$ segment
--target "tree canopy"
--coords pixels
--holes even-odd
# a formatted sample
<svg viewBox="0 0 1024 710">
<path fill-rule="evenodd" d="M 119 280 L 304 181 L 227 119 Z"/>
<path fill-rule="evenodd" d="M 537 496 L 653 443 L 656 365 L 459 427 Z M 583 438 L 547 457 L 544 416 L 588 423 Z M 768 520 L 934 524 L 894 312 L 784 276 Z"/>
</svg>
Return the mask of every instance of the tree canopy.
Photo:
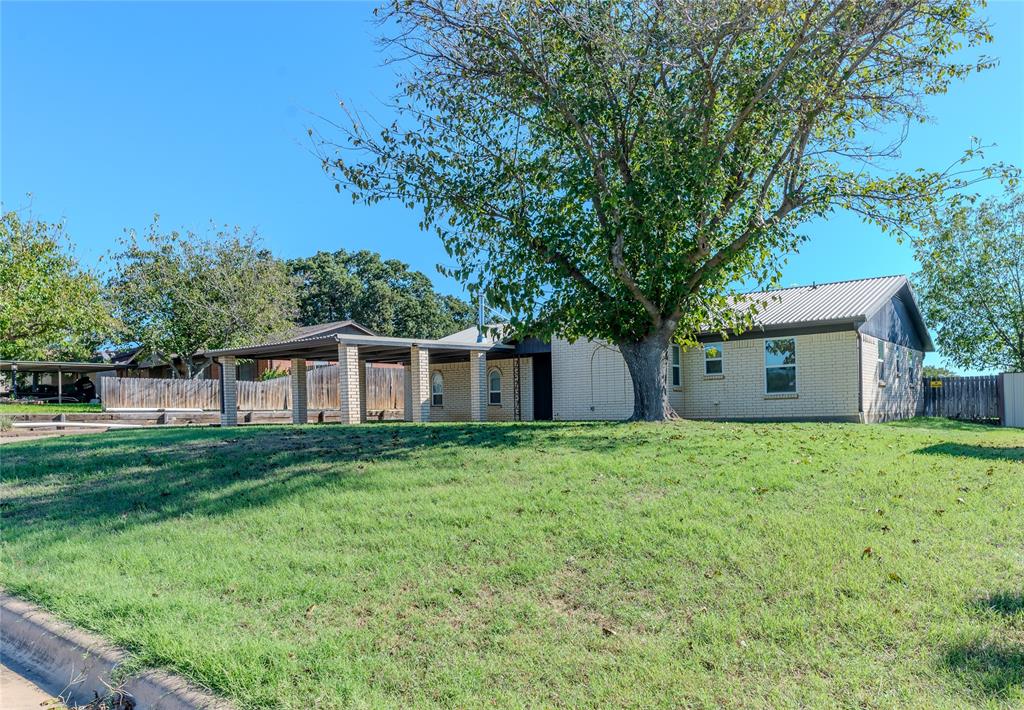
<svg viewBox="0 0 1024 710">
<path fill-rule="evenodd" d="M 395 0 L 380 10 L 383 45 L 400 78 L 390 105 L 395 121 L 369 127 L 363 112 L 350 110 L 335 135 L 314 134 L 324 168 L 353 199 L 371 203 L 390 198 L 422 210 L 422 227 L 437 232 L 456 265 L 447 270 L 506 312 L 516 332 L 606 339 L 619 346 L 633 379 L 634 418 L 657 419 L 669 416 L 664 353 L 669 342 L 692 343 L 701 330 L 739 330 L 749 325 L 755 308 L 730 308 L 733 285 L 743 279 L 776 284 L 784 256 L 800 243 L 797 225 L 842 207 L 885 229 L 903 231 L 939 193 L 974 179 L 960 167 L 910 173 L 886 169 L 884 158 L 896 156 L 905 126 L 925 119 L 922 96 L 946 91 L 951 82 L 991 62 L 957 63 L 952 53 L 990 38 L 972 0 L 766 0 L 619 1 L 538 3 L 528 0 L 479 3 L 450 0 Z"/>
<path fill-rule="evenodd" d="M 341 250 L 333 252 L 321 251 L 310 257 L 290 260 L 286 264 L 299 285 L 299 318 L 303 326 L 351 318 L 381 335 L 418 338 L 439 338 L 473 324 L 475 320 L 475 310 L 470 304 L 453 296 L 438 293 L 427 276 L 396 259 L 383 260 L 378 253 L 367 251 L 350 252 Z"/>
<path fill-rule="evenodd" d="M 112 324 L 99 281 L 95 274 L 79 265 L 72 253 L 70 241 L 65 233 L 63 224 L 50 224 L 21 217 L 16 211 L 7 211 L 0 218 L 0 358 L 86 360 L 92 358 L 97 347 L 111 335 Z"/>
<path fill-rule="evenodd" d="M 919 288 L 925 317 L 937 331 L 937 343 L 947 358 L 964 368 L 1024 371 L 1024 191 L 1016 190 L 974 205 L 958 203 L 938 212 L 933 220 L 925 223 L 915 249 L 922 269 L 915 277 L 915 285 Z"/>
<path fill-rule="evenodd" d="M 194 357 L 197 351 L 248 344 L 287 333 L 294 325 L 297 297 L 285 266 L 262 247 L 257 233 L 244 234 L 238 229 L 218 228 L 206 237 L 190 231 L 163 231 L 156 219 L 142 237 L 131 230 L 122 242 L 121 251 L 113 256 L 115 271 L 110 280 L 109 291 L 114 312 L 122 325 L 123 337 L 141 346 L 145 354 L 173 364 L 178 356 L 181 369 L 172 368 L 175 376 L 195 377 L 208 367 L 210 361 Z"/>
</svg>

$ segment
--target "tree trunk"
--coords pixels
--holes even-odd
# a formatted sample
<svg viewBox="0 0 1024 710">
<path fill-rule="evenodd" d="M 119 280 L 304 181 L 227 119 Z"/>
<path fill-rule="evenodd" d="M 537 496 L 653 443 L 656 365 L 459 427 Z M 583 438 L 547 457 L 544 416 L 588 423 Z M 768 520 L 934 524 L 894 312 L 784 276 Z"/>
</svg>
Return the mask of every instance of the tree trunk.
<svg viewBox="0 0 1024 710">
<path fill-rule="evenodd" d="M 667 361 L 666 354 L 670 341 L 669 336 L 657 333 L 637 342 L 618 343 L 618 346 L 630 373 L 634 392 L 634 409 L 629 421 L 664 421 L 676 417 L 669 403 L 666 373 Z"/>
</svg>

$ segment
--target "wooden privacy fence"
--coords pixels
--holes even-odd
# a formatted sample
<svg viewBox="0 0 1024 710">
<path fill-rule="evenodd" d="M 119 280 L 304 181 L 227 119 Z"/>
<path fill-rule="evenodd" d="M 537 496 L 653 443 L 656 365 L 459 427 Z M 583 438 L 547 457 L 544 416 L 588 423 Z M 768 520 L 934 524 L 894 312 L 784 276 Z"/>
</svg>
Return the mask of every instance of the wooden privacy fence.
<svg viewBox="0 0 1024 710">
<path fill-rule="evenodd" d="M 923 415 L 927 416 L 942 417 L 970 421 L 998 420 L 1000 416 L 999 383 L 999 375 L 990 376 L 956 377 L 924 377 Z"/>
<path fill-rule="evenodd" d="M 220 411 L 220 384 L 218 380 L 195 380 L 104 377 L 102 400 L 106 409 L 194 409 Z M 237 381 L 237 405 L 239 410 L 248 411 L 287 410 L 291 408 L 291 381 L 288 376 L 264 381 Z M 371 367 L 366 370 L 366 411 L 400 410 L 404 408 L 404 370 L 400 368 L 379 368 Z M 307 373 L 307 405 L 309 409 L 334 409 L 338 407 L 338 365 L 311 368 Z"/>
<path fill-rule="evenodd" d="M 188 409 L 219 410 L 219 381 L 210 380 L 150 379 L 106 377 L 103 384 L 102 399 L 105 409 Z"/>
</svg>

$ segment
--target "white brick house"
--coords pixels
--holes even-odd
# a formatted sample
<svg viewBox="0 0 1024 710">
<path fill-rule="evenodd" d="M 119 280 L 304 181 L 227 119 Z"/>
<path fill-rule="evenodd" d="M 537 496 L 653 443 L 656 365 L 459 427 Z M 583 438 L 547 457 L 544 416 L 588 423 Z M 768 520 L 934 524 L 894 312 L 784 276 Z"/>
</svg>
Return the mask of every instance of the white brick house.
<svg viewBox="0 0 1024 710">
<path fill-rule="evenodd" d="M 921 370 L 924 354 L 933 348 L 908 280 L 900 275 L 747 294 L 736 302 L 739 309 L 754 301 L 760 305 L 753 329 L 736 334 L 701 333 L 698 346 L 686 350 L 674 345 L 666 353 L 670 404 L 681 417 L 706 419 L 879 421 L 914 416 L 921 398 Z M 233 400 L 235 357 L 292 358 L 294 421 L 306 421 L 303 364 L 307 359 L 343 362 L 337 405 L 343 422 L 365 421 L 365 364 L 377 362 L 405 365 L 405 419 L 412 421 L 479 421 L 623 419 L 631 415 L 633 406 L 632 384 L 623 359 L 615 347 L 598 341 L 569 342 L 559 337 L 548 343 L 532 339 L 502 342 L 470 328 L 435 341 L 376 336 L 360 326 L 356 331 L 321 333 L 280 342 L 206 353 L 219 361 L 226 403 Z M 225 412 L 223 423 L 234 424 L 233 418 Z"/>
<path fill-rule="evenodd" d="M 707 332 L 700 336 L 700 345 L 686 350 L 674 345 L 666 355 L 669 361 L 667 373 L 670 401 L 677 414 L 686 418 L 751 420 L 829 420 L 873 422 L 914 416 L 923 393 L 921 371 L 924 353 L 934 350 L 907 278 L 894 276 L 784 289 L 746 296 L 764 304 L 753 330 L 729 337 Z M 557 339 L 551 345 L 554 419 L 621 419 L 631 415 L 633 404 L 632 388 L 625 363 L 615 347 L 592 341 L 569 342 Z"/>
</svg>

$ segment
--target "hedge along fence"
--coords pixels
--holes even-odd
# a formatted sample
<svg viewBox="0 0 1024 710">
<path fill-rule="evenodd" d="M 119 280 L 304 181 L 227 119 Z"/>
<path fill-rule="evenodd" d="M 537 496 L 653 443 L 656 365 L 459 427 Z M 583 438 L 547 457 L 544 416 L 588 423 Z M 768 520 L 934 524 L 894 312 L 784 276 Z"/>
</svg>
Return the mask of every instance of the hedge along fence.
<svg viewBox="0 0 1024 710">
<path fill-rule="evenodd" d="M 220 411 L 220 380 L 149 379 L 105 377 L 103 384 L 103 401 L 105 409 L 183 409 Z M 240 411 L 256 411 L 290 410 L 291 406 L 290 377 L 282 377 L 264 381 L 237 381 L 237 406 Z M 367 367 L 366 372 L 366 411 L 401 410 L 404 406 L 404 368 Z M 311 368 L 307 372 L 308 409 L 334 409 L 338 407 L 338 365 Z"/>
</svg>

